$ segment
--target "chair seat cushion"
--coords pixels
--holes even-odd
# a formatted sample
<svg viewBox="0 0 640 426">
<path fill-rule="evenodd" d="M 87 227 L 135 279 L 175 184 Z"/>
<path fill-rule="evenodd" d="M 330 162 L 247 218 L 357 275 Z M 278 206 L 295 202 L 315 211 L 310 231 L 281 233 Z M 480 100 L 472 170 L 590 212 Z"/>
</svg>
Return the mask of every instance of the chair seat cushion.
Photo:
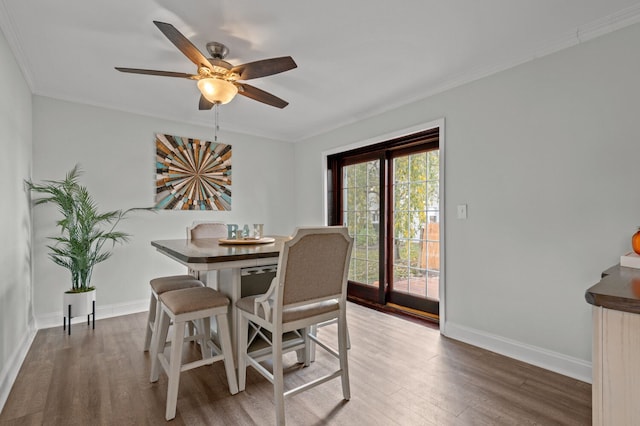
<svg viewBox="0 0 640 426">
<path fill-rule="evenodd" d="M 226 306 L 230 303 L 228 298 L 221 293 L 209 287 L 195 287 L 184 289 L 166 292 L 159 296 L 160 301 L 174 314 L 177 315 L 208 309 Z"/>
<path fill-rule="evenodd" d="M 283 323 L 293 322 L 300 319 L 307 318 L 326 313 L 339 310 L 339 305 L 337 300 L 334 299 L 297 307 L 287 308 L 283 309 Z M 257 313 L 255 307 L 255 299 L 263 295 L 256 295 L 251 296 L 245 297 L 237 301 L 236 306 L 240 310 L 248 312 L 261 318 L 266 319 L 264 310 L 259 303 Z M 273 309 L 273 301 L 270 299 L 270 305 Z"/>
<path fill-rule="evenodd" d="M 203 286 L 203 283 L 190 275 L 178 275 L 174 276 L 160 277 L 150 280 L 150 285 L 153 291 L 158 295 L 168 291 L 170 291 L 187 288 L 198 287 Z"/>
</svg>

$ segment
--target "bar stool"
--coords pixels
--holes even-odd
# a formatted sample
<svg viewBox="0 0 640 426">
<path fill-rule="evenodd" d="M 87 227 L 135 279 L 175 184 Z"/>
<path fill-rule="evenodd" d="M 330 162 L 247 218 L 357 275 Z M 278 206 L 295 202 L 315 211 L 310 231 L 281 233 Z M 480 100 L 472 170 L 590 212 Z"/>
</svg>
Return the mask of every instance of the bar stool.
<svg viewBox="0 0 640 426">
<path fill-rule="evenodd" d="M 170 291 L 195 287 L 202 287 L 203 283 L 190 275 L 178 275 L 174 276 L 161 277 L 150 280 L 151 293 L 147 323 L 147 327 L 143 351 L 148 351 L 150 347 L 152 339 L 157 330 L 157 324 L 156 320 L 160 312 L 160 308 L 157 302 L 159 295 L 164 293 Z"/>
<path fill-rule="evenodd" d="M 238 393 L 238 387 L 233 358 L 227 314 L 229 299 L 219 292 L 208 287 L 194 287 L 185 289 L 171 291 L 160 294 L 159 299 L 161 309 L 157 336 L 151 349 L 152 353 L 152 363 L 150 381 L 155 383 L 159 377 L 159 365 L 163 368 L 168 377 L 168 383 L 166 409 L 165 417 L 168 421 L 175 417 L 180 376 L 181 372 L 219 361 L 224 361 L 229 388 L 231 395 Z M 185 323 L 201 319 L 203 326 L 198 335 L 192 337 L 192 339 L 201 339 L 202 359 L 182 364 L 182 358 Z M 210 323 L 211 316 L 215 316 L 221 348 L 216 345 L 211 338 Z M 174 324 L 172 337 L 169 344 L 170 352 L 168 361 L 164 353 L 170 322 Z M 203 350 L 208 347 L 212 348 L 217 354 L 213 355 L 211 350 Z"/>
</svg>

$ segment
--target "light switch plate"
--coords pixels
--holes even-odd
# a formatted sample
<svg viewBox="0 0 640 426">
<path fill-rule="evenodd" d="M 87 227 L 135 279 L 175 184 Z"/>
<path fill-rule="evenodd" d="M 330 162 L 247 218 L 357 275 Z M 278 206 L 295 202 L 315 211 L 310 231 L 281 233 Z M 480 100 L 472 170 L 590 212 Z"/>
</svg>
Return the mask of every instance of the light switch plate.
<svg viewBox="0 0 640 426">
<path fill-rule="evenodd" d="M 467 219 L 467 204 L 462 204 L 457 206 L 457 218 L 460 219 Z"/>
</svg>

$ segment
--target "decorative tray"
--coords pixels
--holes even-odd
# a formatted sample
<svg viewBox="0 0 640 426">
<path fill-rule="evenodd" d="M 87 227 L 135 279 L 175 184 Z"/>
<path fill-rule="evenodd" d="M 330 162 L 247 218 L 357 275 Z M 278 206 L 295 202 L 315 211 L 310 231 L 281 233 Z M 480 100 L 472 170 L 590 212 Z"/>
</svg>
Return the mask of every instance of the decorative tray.
<svg viewBox="0 0 640 426">
<path fill-rule="evenodd" d="M 219 244 L 232 244 L 236 245 L 237 244 L 241 245 L 254 244 L 263 244 L 275 242 L 275 239 L 271 237 L 264 237 L 260 239 L 247 238 L 249 239 L 229 239 L 221 238 L 218 240 Z"/>
</svg>

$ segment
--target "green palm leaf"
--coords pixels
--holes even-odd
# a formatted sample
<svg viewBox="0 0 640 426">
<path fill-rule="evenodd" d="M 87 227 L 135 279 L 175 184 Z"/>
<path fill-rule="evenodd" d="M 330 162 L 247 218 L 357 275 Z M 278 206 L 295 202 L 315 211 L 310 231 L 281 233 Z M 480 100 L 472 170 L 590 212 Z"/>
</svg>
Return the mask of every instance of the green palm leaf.
<svg viewBox="0 0 640 426">
<path fill-rule="evenodd" d="M 48 238 L 55 243 L 47 246 L 50 251 L 49 256 L 54 263 L 71 271 L 72 291 L 85 291 L 92 288 L 90 284 L 93 268 L 97 264 L 108 259 L 112 253 L 105 247 L 105 243 L 111 242 L 110 249 L 118 243 L 128 242 L 130 234 L 114 230 L 120 221 L 126 217 L 127 213 L 134 210 L 152 210 L 145 208 L 99 212 L 97 204 L 85 187 L 79 184 L 80 169 L 77 164 L 62 180 L 46 180 L 41 184 L 36 184 L 30 181 L 26 181 L 28 188 L 33 192 L 44 196 L 33 201 L 36 205 L 45 204 L 54 204 L 62 217 L 55 222 L 60 230 L 60 235 Z"/>
</svg>

